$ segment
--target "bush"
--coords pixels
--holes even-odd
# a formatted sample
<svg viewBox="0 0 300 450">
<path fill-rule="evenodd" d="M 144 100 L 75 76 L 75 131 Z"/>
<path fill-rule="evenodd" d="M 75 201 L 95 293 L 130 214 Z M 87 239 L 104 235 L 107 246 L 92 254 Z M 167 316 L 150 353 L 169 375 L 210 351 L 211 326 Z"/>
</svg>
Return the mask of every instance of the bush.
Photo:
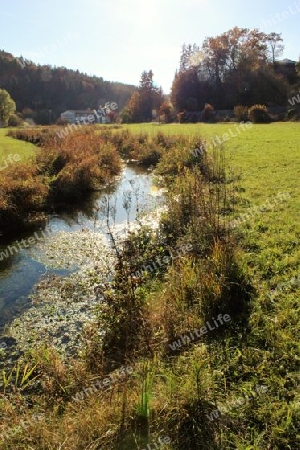
<svg viewBox="0 0 300 450">
<path fill-rule="evenodd" d="M 261 105 L 257 104 L 258 105 L 253 105 L 248 111 L 248 115 L 251 122 L 256 123 L 269 123 L 271 122 L 271 118 L 269 114 L 268 113 L 267 108 L 265 105 Z"/>
<path fill-rule="evenodd" d="M 234 114 L 238 122 L 247 121 L 248 119 L 248 109 L 246 106 L 238 105 L 234 107 Z"/>
<path fill-rule="evenodd" d="M 126 107 L 121 111 L 120 115 L 121 123 L 132 123 L 133 121 L 132 114 L 129 108 L 127 107 Z"/>
<path fill-rule="evenodd" d="M 286 116 L 287 120 L 289 120 L 294 121 L 299 119 L 300 117 L 300 112 L 295 108 L 293 108 L 288 110 Z"/>
<path fill-rule="evenodd" d="M 213 174 L 213 170 L 210 158 L 209 158 L 205 149 L 205 143 L 200 138 L 191 143 L 186 137 L 182 136 L 177 138 L 177 142 L 173 144 L 172 148 L 166 149 L 162 153 L 161 158 L 157 166 L 155 174 L 163 177 L 169 181 L 174 180 L 179 175 L 184 173 L 187 168 L 197 167 L 200 171 L 202 176 L 207 180 L 212 180 Z"/>
<path fill-rule="evenodd" d="M 159 112 L 160 116 L 162 116 L 165 123 L 169 123 L 173 121 L 174 119 L 174 109 L 171 103 L 164 101 L 160 107 Z"/>
<path fill-rule="evenodd" d="M 186 112 L 184 111 L 180 112 L 177 115 L 177 119 L 179 123 L 183 123 L 186 122 Z"/>
<path fill-rule="evenodd" d="M 8 122 L 8 126 L 11 127 L 15 127 L 22 126 L 24 123 L 23 119 L 18 116 L 19 115 L 13 114 L 9 117 Z"/>
<path fill-rule="evenodd" d="M 121 168 L 120 158 L 116 148 L 113 144 L 105 142 L 91 131 L 85 129 L 85 133 L 82 131 L 73 133 L 63 139 L 50 141 L 43 146 L 43 150 L 39 156 L 39 165 L 45 167 L 47 172 L 54 177 L 51 183 L 51 194 L 53 199 L 58 200 L 76 200 L 84 196 L 86 192 L 91 191 L 98 187 L 107 183 L 113 176 L 118 174 Z M 49 158 L 53 151 L 53 155 Z"/>
<path fill-rule="evenodd" d="M 69 124 L 68 120 L 60 118 L 58 118 L 56 122 L 56 125 L 63 126 L 67 126 Z"/>
<path fill-rule="evenodd" d="M 0 194 L 0 226 L 4 228 L 8 227 L 18 227 L 25 223 L 28 216 L 32 211 L 38 211 L 42 210 L 46 203 L 49 192 L 49 187 L 45 176 L 38 174 L 35 167 L 27 164 L 18 164 L 18 165 L 10 167 L 0 173 L 0 183 L 1 187 Z"/>
<path fill-rule="evenodd" d="M 215 112 L 214 108 L 211 104 L 207 103 L 206 102 L 203 112 L 203 117 L 204 121 L 208 121 L 206 122 L 212 121 L 215 117 Z"/>
</svg>

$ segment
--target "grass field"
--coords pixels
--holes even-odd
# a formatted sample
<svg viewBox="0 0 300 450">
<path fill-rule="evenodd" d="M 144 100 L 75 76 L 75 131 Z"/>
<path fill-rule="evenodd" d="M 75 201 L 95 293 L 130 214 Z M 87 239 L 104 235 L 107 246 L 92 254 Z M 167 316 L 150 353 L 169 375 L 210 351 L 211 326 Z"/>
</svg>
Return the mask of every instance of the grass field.
<svg viewBox="0 0 300 450">
<path fill-rule="evenodd" d="M 35 155 L 35 147 L 33 144 L 27 143 L 23 141 L 17 140 L 7 136 L 7 129 L 3 128 L 2 130 L 0 127 L 0 163 L 10 154 L 15 155 L 19 155 L 22 161 L 26 161 L 31 157 Z"/>
<path fill-rule="evenodd" d="M 259 259 L 269 258 L 262 267 L 263 271 L 274 262 L 272 254 L 272 247 L 278 249 L 275 253 L 276 267 L 280 267 L 281 273 L 293 266 L 296 261 L 300 262 L 298 246 L 300 229 L 299 222 L 300 208 L 300 123 L 275 123 L 267 125 L 254 125 L 239 134 L 234 123 L 203 124 L 171 124 L 167 125 L 145 124 L 136 124 L 127 126 L 131 132 L 155 134 L 159 131 L 171 135 L 178 135 L 203 136 L 209 145 L 213 140 L 217 142 L 216 136 L 220 137 L 231 130 L 236 136 L 222 144 L 225 154 L 227 170 L 240 176 L 239 185 L 241 200 L 237 207 L 237 214 L 245 214 L 254 207 L 262 205 L 269 200 L 272 204 L 272 199 L 279 193 L 287 193 L 292 197 L 286 202 L 279 202 L 275 208 L 254 216 L 250 224 L 247 220 L 243 227 L 247 236 L 247 240 L 265 249 Z"/>
</svg>

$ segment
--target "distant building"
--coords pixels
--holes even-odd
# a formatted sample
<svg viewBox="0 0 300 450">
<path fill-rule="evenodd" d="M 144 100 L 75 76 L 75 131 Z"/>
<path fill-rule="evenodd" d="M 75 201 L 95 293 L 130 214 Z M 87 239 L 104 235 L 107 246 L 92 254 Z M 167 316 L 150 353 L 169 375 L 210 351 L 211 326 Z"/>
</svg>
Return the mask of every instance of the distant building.
<svg viewBox="0 0 300 450">
<path fill-rule="evenodd" d="M 274 64 L 274 69 L 277 74 L 281 74 L 283 76 L 291 83 L 295 82 L 297 77 L 296 66 L 296 61 L 295 61 L 288 59 L 282 59 L 284 60 L 275 61 Z"/>
<path fill-rule="evenodd" d="M 92 123 L 99 122 L 94 110 L 67 110 L 61 114 L 61 118 L 64 122 L 73 123 L 83 123 L 85 119 L 86 124 L 87 123 Z"/>
<path fill-rule="evenodd" d="M 104 110 L 100 108 L 99 110 L 68 110 L 64 112 L 60 115 L 61 120 L 68 123 L 87 123 L 85 124 L 92 123 L 100 123 L 105 124 L 110 123 L 115 118 L 115 114 L 112 110 L 107 114 Z"/>
</svg>

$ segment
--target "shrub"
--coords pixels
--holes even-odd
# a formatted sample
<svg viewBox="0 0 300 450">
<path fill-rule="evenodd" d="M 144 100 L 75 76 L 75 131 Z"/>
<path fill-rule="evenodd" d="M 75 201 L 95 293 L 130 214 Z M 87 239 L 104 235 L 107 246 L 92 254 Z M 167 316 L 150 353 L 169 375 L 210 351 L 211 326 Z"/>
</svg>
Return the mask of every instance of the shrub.
<svg viewBox="0 0 300 450">
<path fill-rule="evenodd" d="M 100 137 L 86 129 L 86 132 L 74 132 L 70 135 L 62 139 L 57 140 L 53 142 L 49 141 L 39 159 L 39 164 L 44 165 L 47 169 L 47 173 L 55 175 L 51 183 L 51 193 L 54 199 L 77 199 L 83 196 L 86 192 L 91 191 L 98 186 L 106 183 L 110 180 L 112 176 L 118 174 L 120 170 L 120 158 L 114 145 L 103 141 Z"/>
<path fill-rule="evenodd" d="M 203 111 L 203 115 L 204 121 L 212 121 L 215 117 L 215 112 L 214 108 L 211 104 L 207 103 L 206 103 Z"/>
<path fill-rule="evenodd" d="M 184 111 L 180 112 L 177 115 L 177 119 L 179 123 L 184 123 L 186 120 L 186 112 Z"/>
<path fill-rule="evenodd" d="M 159 131 L 154 137 L 154 142 L 156 142 L 156 144 L 161 146 L 165 149 L 170 149 L 175 146 L 178 140 L 177 138 L 174 138 L 174 136 L 169 136 Z"/>
<path fill-rule="evenodd" d="M 132 155 L 133 159 L 138 160 L 139 164 L 147 167 L 148 166 L 156 166 L 160 159 L 161 158 L 162 150 L 159 146 L 154 143 L 156 142 L 147 142 L 143 143 L 140 143 L 132 153 Z"/>
<path fill-rule="evenodd" d="M 294 121 L 299 119 L 300 117 L 300 113 L 296 108 L 292 108 L 287 111 L 286 118 L 289 120 Z"/>
<path fill-rule="evenodd" d="M 47 183 L 47 179 L 43 176 L 37 174 L 36 168 L 27 164 L 19 164 L 5 170 L 0 173 L 0 183 L 1 187 L 0 194 L 0 227 L 6 227 L 11 225 L 15 227 L 21 226 L 23 222 L 26 223 L 27 216 L 33 211 L 37 211 L 43 209 L 49 193 L 49 187 Z"/>
<path fill-rule="evenodd" d="M 41 145 L 45 144 L 51 137 L 55 136 L 55 132 L 49 129 L 36 128 L 32 128 L 30 129 L 25 129 L 9 130 L 8 135 L 16 139 L 23 140 L 26 142 L 28 142 L 32 143 L 36 145 Z"/>
<path fill-rule="evenodd" d="M 270 123 L 271 121 L 270 115 L 268 113 L 267 108 L 265 105 L 261 105 L 257 104 L 249 108 L 248 113 L 249 119 L 254 123 Z"/>
<path fill-rule="evenodd" d="M 238 122 L 247 121 L 248 119 L 248 109 L 246 106 L 238 105 L 234 107 L 234 114 Z"/>
<path fill-rule="evenodd" d="M 11 127 L 15 127 L 22 126 L 24 123 L 23 119 L 18 116 L 19 115 L 13 114 L 9 117 L 8 122 L 8 126 Z"/>
<path fill-rule="evenodd" d="M 129 108 L 127 107 L 126 107 L 121 111 L 120 115 L 121 123 L 132 123 L 133 121 L 131 112 Z"/>
<path fill-rule="evenodd" d="M 70 123 L 66 120 L 61 118 L 58 118 L 56 122 L 56 125 L 62 126 L 66 126 Z"/>
<path fill-rule="evenodd" d="M 159 114 L 162 116 L 165 123 L 170 123 L 173 119 L 174 113 L 173 111 L 174 109 L 171 103 L 164 101 L 160 107 Z"/>
<path fill-rule="evenodd" d="M 211 162 L 206 152 L 204 143 L 200 138 L 192 142 L 184 136 L 178 137 L 177 142 L 173 144 L 172 148 L 164 146 L 165 150 L 162 154 L 156 169 L 155 174 L 160 176 L 164 176 L 166 180 L 170 181 L 175 179 L 179 174 L 183 174 L 187 168 L 198 167 L 202 175 L 207 179 L 211 179 L 213 170 L 211 166 Z"/>
</svg>

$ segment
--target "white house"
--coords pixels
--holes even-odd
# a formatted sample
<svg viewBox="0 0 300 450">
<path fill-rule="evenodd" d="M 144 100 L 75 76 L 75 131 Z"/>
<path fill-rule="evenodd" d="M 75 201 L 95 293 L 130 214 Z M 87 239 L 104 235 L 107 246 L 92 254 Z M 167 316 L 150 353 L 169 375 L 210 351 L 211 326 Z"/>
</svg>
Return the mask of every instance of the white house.
<svg viewBox="0 0 300 450">
<path fill-rule="evenodd" d="M 61 119 L 66 122 L 71 123 L 76 123 L 81 122 L 85 119 L 87 123 L 99 122 L 98 121 L 98 119 L 95 113 L 95 111 L 91 110 L 68 110 L 62 113 L 61 114 Z M 91 114 L 94 118 L 92 121 L 91 118 Z"/>
<path fill-rule="evenodd" d="M 110 116 L 106 115 L 102 108 L 97 111 L 95 110 L 68 110 L 62 113 L 61 114 L 61 118 L 64 122 L 73 123 L 81 123 L 85 121 L 87 123 L 110 123 L 111 121 Z"/>
</svg>

